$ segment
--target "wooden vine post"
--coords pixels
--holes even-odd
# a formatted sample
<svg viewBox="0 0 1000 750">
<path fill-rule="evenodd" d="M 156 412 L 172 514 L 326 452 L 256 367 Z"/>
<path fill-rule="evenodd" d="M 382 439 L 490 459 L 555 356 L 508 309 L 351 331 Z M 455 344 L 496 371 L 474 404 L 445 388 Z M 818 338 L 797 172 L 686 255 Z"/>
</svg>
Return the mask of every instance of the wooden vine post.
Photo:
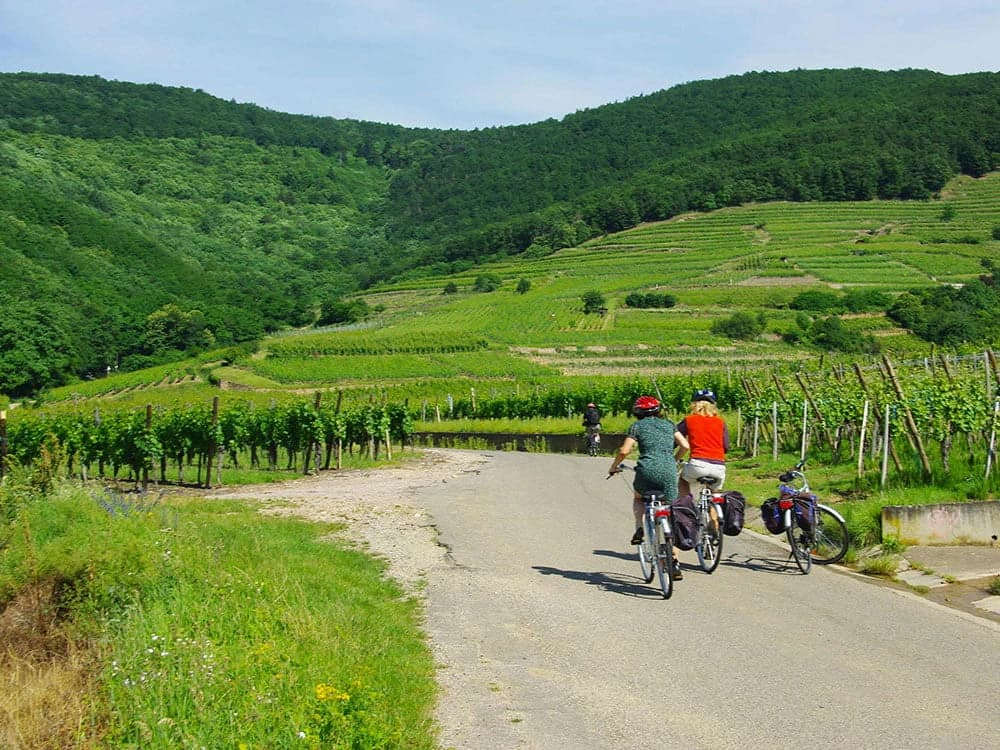
<svg viewBox="0 0 1000 750">
<path fill-rule="evenodd" d="M 7 418 L 6 411 L 0 411 L 0 479 L 3 478 L 6 470 L 7 452 Z"/>
<path fill-rule="evenodd" d="M 149 457 L 146 456 L 143 462 L 142 477 L 142 487 L 144 491 L 148 488 L 149 480 Z M 152 412 L 153 408 L 151 404 L 147 404 L 145 412 L 145 431 L 148 436 L 152 428 Z"/>
<path fill-rule="evenodd" d="M 986 351 L 986 358 L 993 375 L 993 384 L 1000 382 L 1000 367 L 999 369 L 997 359 L 993 351 L 990 349 Z M 991 397 L 994 396 L 990 388 L 987 388 L 987 395 Z"/>
<path fill-rule="evenodd" d="M 773 400 L 772 405 L 772 460 L 777 461 L 779 453 L 778 410 L 778 402 Z"/>
<path fill-rule="evenodd" d="M 338 433 L 336 448 L 336 469 L 340 470 L 342 467 L 343 443 L 343 439 Z M 343 397 L 343 390 L 338 390 L 338 394 L 335 409 L 335 416 L 339 416 L 341 410 Z"/>
<path fill-rule="evenodd" d="M 216 453 L 215 430 L 218 424 L 219 412 L 219 396 L 213 396 L 210 437 L 208 449 L 206 458 L 207 462 L 205 477 L 205 489 L 211 489 L 212 483 L 212 479 L 211 474 L 213 457 Z"/>
<path fill-rule="evenodd" d="M 872 397 L 860 366 L 855 362 L 853 366 L 855 373 L 864 394 L 867 400 L 871 400 L 873 404 L 872 414 L 874 427 L 877 431 L 880 426 L 880 421 L 878 413 L 877 404 Z M 892 458 L 897 471 L 902 472 L 902 466 L 894 445 L 888 444 L 887 447 Z M 885 433 L 887 434 L 888 429 L 886 425 Z M 877 442 L 873 439 L 873 443 Z"/>
<path fill-rule="evenodd" d="M 887 355 L 883 355 L 883 360 L 888 376 L 902 407 L 907 428 L 918 452 L 925 477 L 929 477 L 931 473 L 931 468 L 928 456 L 925 450 L 912 414 L 907 404 L 904 393 L 899 382 L 894 369 Z"/>
<path fill-rule="evenodd" d="M 319 441 L 311 435 L 305 449 L 303 472 L 305 474 L 310 474 L 310 460 L 313 459 L 314 467 L 314 473 L 318 475 L 320 468 L 320 459 L 319 455 L 320 445 Z M 314 400 L 314 411 L 318 416 L 321 405 L 322 392 L 317 390 Z"/>
<path fill-rule="evenodd" d="M 864 460 L 865 438 L 868 422 L 870 402 L 866 399 L 863 406 L 863 410 L 862 423 L 859 435 L 859 442 L 857 464 L 857 477 L 862 479 L 864 472 Z"/>
<path fill-rule="evenodd" d="M 993 413 L 991 423 L 991 428 L 988 446 L 984 480 L 988 480 L 991 474 L 992 467 L 995 460 L 996 444 L 996 435 L 998 419 L 1000 415 L 1000 399 L 996 399 L 994 403 Z"/>
<path fill-rule="evenodd" d="M 895 458 L 894 449 L 891 449 L 889 406 L 885 406 L 885 415 L 883 423 L 883 447 L 881 465 L 880 486 L 883 490 L 886 486 L 888 471 L 888 458 L 891 452 Z"/>
<path fill-rule="evenodd" d="M 748 435 L 748 444 L 747 449 L 752 455 L 756 456 L 761 432 L 763 428 L 766 440 L 766 426 L 762 426 L 759 413 L 759 407 L 761 398 L 761 394 L 753 380 L 743 375 L 741 381 L 742 385 L 749 399 L 755 402 L 754 432 Z"/>
<path fill-rule="evenodd" d="M 799 372 L 796 372 L 796 378 L 815 416 L 819 421 L 828 444 L 831 446 L 831 450 L 835 450 L 837 446 L 835 445 L 833 437 L 824 419 L 822 414 L 816 405 L 809 389 L 807 385 Z"/>
</svg>

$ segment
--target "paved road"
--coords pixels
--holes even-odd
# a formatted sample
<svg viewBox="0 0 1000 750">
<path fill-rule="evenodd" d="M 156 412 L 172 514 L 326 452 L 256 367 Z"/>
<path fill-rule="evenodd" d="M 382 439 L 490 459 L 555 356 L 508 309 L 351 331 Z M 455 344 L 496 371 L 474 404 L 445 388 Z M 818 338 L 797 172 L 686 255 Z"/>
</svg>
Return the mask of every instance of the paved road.
<svg viewBox="0 0 1000 750">
<path fill-rule="evenodd" d="M 428 629 L 441 666 L 443 747 L 462 750 L 668 748 L 1000 748 L 1000 630 L 997 626 L 822 567 L 805 577 L 770 540 L 745 535 L 726 538 L 722 564 L 711 577 L 699 571 L 694 552 L 683 553 L 686 575 L 666 602 L 655 586 L 643 584 L 629 539 L 632 530 L 628 483 L 619 477 L 604 481 L 610 459 L 518 453 L 492 453 L 479 471 L 419 493 L 419 503 L 429 509 L 454 564 L 431 572 L 428 584 Z"/>
</svg>

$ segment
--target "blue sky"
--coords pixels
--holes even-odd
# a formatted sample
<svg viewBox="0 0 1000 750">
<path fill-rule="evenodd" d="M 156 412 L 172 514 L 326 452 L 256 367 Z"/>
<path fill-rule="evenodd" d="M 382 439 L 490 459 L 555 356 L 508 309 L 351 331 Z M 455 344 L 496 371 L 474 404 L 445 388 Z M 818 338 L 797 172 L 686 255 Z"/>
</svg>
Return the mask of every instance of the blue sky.
<svg viewBox="0 0 1000 750">
<path fill-rule="evenodd" d="M 545 0 L 159 0 L 0 0 L 0 70 L 98 75 L 110 79 L 198 88 L 221 98 L 253 103 L 283 112 L 372 120 L 414 126 L 463 129 L 534 122 L 660 90 L 681 83 L 753 71 L 861 67 L 878 69 L 923 68 L 948 74 L 1000 70 L 1000 4 L 993 0 L 840 0 L 805 1 Z"/>
</svg>

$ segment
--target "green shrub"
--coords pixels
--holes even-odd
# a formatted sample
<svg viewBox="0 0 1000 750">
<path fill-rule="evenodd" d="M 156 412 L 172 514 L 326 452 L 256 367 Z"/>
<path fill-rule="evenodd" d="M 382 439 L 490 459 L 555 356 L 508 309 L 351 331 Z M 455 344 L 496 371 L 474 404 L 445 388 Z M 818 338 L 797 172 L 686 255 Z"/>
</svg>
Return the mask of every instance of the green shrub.
<svg viewBox="0 0 1000 750">
<path fill-rule="evenodd" d="M 597 313 L 605 309 L 606 303 L 604 295 L 600 292 L 596 290 L 589 290 L 583 294 L 582 298 L 583 304 L 583 312 L 586 314 Z"/>
<path fill-rule="evenodd" d="M 487 273 L 478 276 L 475 281 L 473 288 L 475 292 L 491 292 L 500 288 L 502 281 L 499 275 L 492 273 Z"/>
<path fill-rule="evenodd" d="M 815 291 L 802 292 L 795 296 L 789 305 L 792 309 L 799 310 L 804 310 L 814 312 L 832 312 L 841 310 L 844 306 L 844 300 L 842 296 L 831 292 Z"/>
<path fill-rule="evenodd" d="M 756 316 L 746 312 L 737 312 L 730 317 L 712 322 L 711 333 L 732 339 L 747 340 L 755 338 L 763 332 L 765 325 L 763 315 Z"/>
</svg>

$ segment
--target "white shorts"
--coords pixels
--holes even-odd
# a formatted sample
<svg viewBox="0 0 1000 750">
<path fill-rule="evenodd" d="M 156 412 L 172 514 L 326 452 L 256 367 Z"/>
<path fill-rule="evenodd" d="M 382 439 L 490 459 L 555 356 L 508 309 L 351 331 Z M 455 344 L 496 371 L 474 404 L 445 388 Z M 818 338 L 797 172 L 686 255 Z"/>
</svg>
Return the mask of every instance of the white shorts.
<svg viewBox="0 0 1000 750">
<path fill-rule="evenodd" d="M 726 475 L 726 469 L 724 465 L 713 463 L 698 459 L 689 459 L 683 466 L 681 474 L 681 478 L 685 480 L 691 488 L 692 492 L 696 494 L 700 486 L 697 478 L 705 476 L 713 476 L 718 478 L 718 482 L 712 487 L 713 491 L 718 491 L 722 489 Z"/>
</svg>

